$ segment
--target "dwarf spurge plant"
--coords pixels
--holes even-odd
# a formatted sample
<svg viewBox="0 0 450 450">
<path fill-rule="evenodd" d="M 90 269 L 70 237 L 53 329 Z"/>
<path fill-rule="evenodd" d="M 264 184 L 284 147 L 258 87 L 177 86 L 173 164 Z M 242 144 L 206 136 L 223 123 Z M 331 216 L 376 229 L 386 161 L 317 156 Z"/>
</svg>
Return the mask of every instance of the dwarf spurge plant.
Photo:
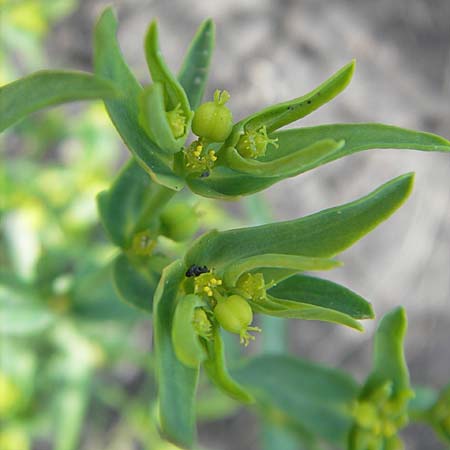
<svg viewBox="0 0 450 450">
<path fill-rule="evenodd" d="M 262 354 L 227 369 L 222 331 L 234 334 L 241 345 L 251 345 L 264 331 L 257 326 L 257 315 L 338 323 L 362 331 L 361 320 L 375 318 L 371 303 L 345 287 L 306 273 L 333 269 L 341 264 L 335 257 L 389 217 L 404 203 L 412 189 L 413 174 L 400 175 L 360 199 L 294 220 L 219 232 L 213 229 L 191 242 L 200 225 L 195 211 L 181 190 L 216 199 L 233 199 L 260 191 L 274 184 L 355 152 L 377 148 L 391 148 L 450 152 L 450 141 L 432 134 L 372 123 L 340 124 L 283 129 L 332 100 L 346 88 L 355 70 L 355 61 L 350 62 L 315 89 L 303 96 L 269 107 L 236 121 L 227 103 L 232 93 L 217 88 L 211 100 L 202 103 L 214 41 L 214 25 L 209 19 L 201 25 L 188 50 L 177 77 L 168 67 L 160 51 L 156 21 L 150 24 L 145 40 L 145 53 L 152 81 L 145 88 L 138 82 L 123 58 L 116 38 L 117 22 L 111 9 L 105 9 L 96 26 L 94 41 L 94 74 L 58 71 L 41 71 L 0 88 L 2 131 L 29 113 L 48 106 L 74 100 L 103 99 L 112 122 L 130 151 L 130 158 L 109 189 L 98 194 L 98 209 L 104 229 L 119 251 L 113 265 L 113 277 L 117 290 L 126 302 L 153 316 L 154 344 L 159 391 L 159 416 L 161 432 L 167 439 L 186 449 L 195 447 L 195 399 L 200 367 L 204 369 L 211 381 L 232 398 L 259 407 L 266 418 L 296 429 L 300 439 L 312 449 L 321 439 L 350 450 L 391 450 L 403 448 L 398 433 L 410 418 L 430 423 L 445 441 L 450 442 L 448 391 L 432 396 L 432 401 L 411 403 L 414 394 L 403 352 L 403 341 L 406 331 L 406 314 L 403 308 L 396 308 L 382 318 L 375 336 L 373 370 L 361 386 L 348 374 L 285 355 Z M 183 244 L 181 254 L 160 245 L 160 235 Z"/>
</svg>

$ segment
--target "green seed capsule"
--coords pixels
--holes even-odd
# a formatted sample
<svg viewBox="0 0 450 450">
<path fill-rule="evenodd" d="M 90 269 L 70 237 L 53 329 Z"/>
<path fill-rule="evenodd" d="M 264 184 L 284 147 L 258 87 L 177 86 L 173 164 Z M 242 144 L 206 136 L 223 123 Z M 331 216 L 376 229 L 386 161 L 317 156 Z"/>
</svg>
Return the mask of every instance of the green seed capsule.
<svg viewBox="0 0 450 450">
<path fill-rule="evenodd" d="M 161 215 L 161 223 L 162 227 L 161 232 L 164 235 L 177 242 L 186 240 L 192 237 L 198 229 L 198 222 L 197 215 L 192 206 L 184 203 L 174 203 L 166 208 Z"/>
<path fill-rule="evenodd" d="M 262 331 L 257 327 L 249 327 L 253 319 L 253 312 L 248 302 L 242 297 L 238 295 L 232 295 L 223 301 L 219 301 L 214 310 L 215 317 L 221 326 L 227 331 L 240 335 L 240 342 L 247 346 L 250 340 L 255 338 L 249 334 L 248 331 Z"/>
<path fill-rule="evenodd" d="M 203 103 L 195 112 L 192 123 L 192 132 L 198 136 L 213 142 L 224 142 L 231 132 L 233 124 L 232 112 L 224 105 L 230 97 L 229 92 L 216 90 L 214 96 L 214 101 Z"/>
</svg>

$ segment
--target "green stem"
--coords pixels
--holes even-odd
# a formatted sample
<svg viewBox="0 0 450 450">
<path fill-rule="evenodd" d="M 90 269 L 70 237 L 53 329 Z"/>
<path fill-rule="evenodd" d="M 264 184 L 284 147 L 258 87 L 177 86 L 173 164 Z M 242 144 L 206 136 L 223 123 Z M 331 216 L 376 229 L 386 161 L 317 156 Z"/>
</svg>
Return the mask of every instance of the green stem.
<svg viewBox="0 0 450 450">
<path fill-rule="evenodd" d="M 165 187 L 161 185 L 155 185 L 153 193 L 148 200 L 140 216 L 135 225 L 134 230 L 136 232 L 146 227 L 150 221 L 149 218 L 157 216 L 176 193 L 176 191 Z"/>
</svg>

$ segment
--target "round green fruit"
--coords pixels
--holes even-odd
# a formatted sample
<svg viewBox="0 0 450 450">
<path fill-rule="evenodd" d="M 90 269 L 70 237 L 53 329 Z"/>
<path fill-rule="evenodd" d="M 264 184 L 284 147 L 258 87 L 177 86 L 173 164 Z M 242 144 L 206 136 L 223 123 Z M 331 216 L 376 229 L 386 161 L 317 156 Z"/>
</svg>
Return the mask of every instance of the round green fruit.
<svg viewBox="0 0 450 450">
<path fill-rule="evenodd" d="M 161 231 L 162 234 L 177 242 L 186 240 L 193 236 L 198 229 L 198 220 L 197 215 L 192 206 L 185 203 L 174 203 L 166 208 L 160 216 L 162 228 Z"/>
<path fill-rule="evenodd" d="M 214 310 L 214 315 L 221 326 L 227 331 L 238 334 L 244 334 L 249 326 L 253 319 L 253 312 L 248 302 L 242 297 L 238 295 L 231 295 L 231 296 L 222 301 L 217 304 Z"/>
<path fill-rule="evenodd" d="M 194 115 L 192 122 L 192 130 L 194 134 L 211 142 L 221 142 L 225 141 L 231 132 L 233 125 L 233 119 L 231 111 L 224 105 L 230 97 L 229 92 L 216 90 L 213 102 L 206 102 L 199 106 Z"/>
</svg>

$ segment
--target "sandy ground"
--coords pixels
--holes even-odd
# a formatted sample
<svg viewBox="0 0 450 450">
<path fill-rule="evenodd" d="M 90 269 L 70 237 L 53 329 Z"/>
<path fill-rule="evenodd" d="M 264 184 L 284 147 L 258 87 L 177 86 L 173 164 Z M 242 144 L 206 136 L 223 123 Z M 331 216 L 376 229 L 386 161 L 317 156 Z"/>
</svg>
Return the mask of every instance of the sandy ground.
<svg viewBox="0 0 450 450">
<path fill-rule="evenodd" d="M 357 58 L 357 71 L 350 88 L 335 101 L 304 120 L 303 124 L 368 121 L 381 122 L 438 133 L 450 138 L 450 2 L 446 0 L 303 0 L 150 1 L 126 0 L 116 2 L 121 22 L 120 37 L 125 54 L 141 79 L 148 80 L 141 43 L 145 29 L 151 17 L 159 17 L 163 50 L 172 67 L 176 67 L 197 25 L 206 17 L 213 17 L 217 25 L 217 43 L 208 95 L 218 88 L 229 90 L 232 94 L 231 106 L 237 118 L 269 104 L 303 94 L 318 84 L 353 57 Z M 413 382 L 439 387 L 450 379 L 450 157 L 444 154 L 384 150 L 367 152 L 335 162 L 305 175 L 278 184 L 265 192 L 277 219 L 294 218 L 362 196 L 386 180 L 409 171 L 416 172 L 415 191 L 402 210 L 343 256 L 344 266 L 328 276 L 350 287 L 372 301 L 378 317 L 396 304 L 406 305 L 410 323 L 406 349 Z M 365 335 L 328 325 L 300 322 L 291 325 L 291 344 L 294 351 L 315 360 L 350 369 L 361 379 L 366 372 L 370 357 L 370 345 L 374 324 L 369 323 Z M 57 61 L 78 68 L 89 68 L 91 62 L 90 39 L 93 23 L 106 1 L 84 0 L 80 9 L 54 31 L 48 50 L 58 55 Z M 245 430 L 245 437 L 237 439 L 250 419 L 245 416 L 237 420 L 221 423 L 202 429 L 202 443 L 210 449 L 258 450 L 256 432 Z M 423 428 L 406 432 L 407 450 L 437 450 L 442 448 Z M 234 433 L 232 448 L 230 437 Z"/>
</svg>

